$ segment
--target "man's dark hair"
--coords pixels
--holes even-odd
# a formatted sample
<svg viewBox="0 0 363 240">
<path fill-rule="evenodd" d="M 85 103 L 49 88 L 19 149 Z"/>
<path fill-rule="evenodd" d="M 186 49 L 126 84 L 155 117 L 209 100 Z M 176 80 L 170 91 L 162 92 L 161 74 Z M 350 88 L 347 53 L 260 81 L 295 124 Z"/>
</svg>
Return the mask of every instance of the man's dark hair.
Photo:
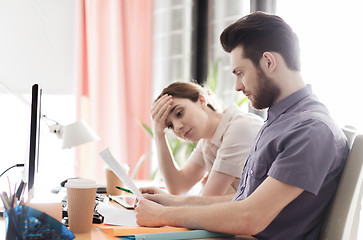
<svg viewBox="0 0 363 240">
<path fill-rule="evenodd" d="M 291 70 L 300 71 L 300 56 L 299 41 L 297 36 L 286 22 L 278 16 L 261 12 L 255 12 L 243 17 L 227 27 L 220 36 L 220 41 L 224 50 L 229 53 L 234 49 L 239 46 L 243 47 L 244 56 L 243 57 L 251 60 L 257 69 L 259 67 L 259 62 L 263 53 L 268 51 L 279 53 L 283 58 L 287 66 Z"/>
</svg>

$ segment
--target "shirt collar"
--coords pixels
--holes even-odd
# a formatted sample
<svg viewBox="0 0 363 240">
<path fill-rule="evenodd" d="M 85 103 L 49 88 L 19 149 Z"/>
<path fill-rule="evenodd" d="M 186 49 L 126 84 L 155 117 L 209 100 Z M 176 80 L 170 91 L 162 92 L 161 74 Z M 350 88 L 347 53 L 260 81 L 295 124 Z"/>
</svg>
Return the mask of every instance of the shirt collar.
<svg viewBox="0 0 363 240">
<path fill-rule="evenodd" d="M 225 132 L 227 127 L 229 126 L 229 122 L 230 122 L 234 114 L 238 112 L 239 110 L 237 105 L 235 104 L 233 104 L 225 110 L 221 119 L 220 123 L 219 123 L 215 132 L 211 140 L 210 140 L 213 145 L 219 146 L 221 142 L 222 137 Z"/>
<path fill-rule="evenodd" d="M 283 113 L 292 106 L 294 105 L 302 99 L 308 96 L 313 94 L 311 85 L 306 85 L 305 87 L 293 93 L 280 101 L 269 108 L 267 118 L 267 120 L 266 120 L 269 124 L 274 121 L 277 117 Z"/>
</svg>

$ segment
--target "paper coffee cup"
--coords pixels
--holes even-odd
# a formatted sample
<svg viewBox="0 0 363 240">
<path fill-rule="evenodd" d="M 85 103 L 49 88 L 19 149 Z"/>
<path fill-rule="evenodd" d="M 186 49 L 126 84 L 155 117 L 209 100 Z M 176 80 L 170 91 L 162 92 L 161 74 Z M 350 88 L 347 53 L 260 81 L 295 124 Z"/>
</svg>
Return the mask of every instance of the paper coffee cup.
<svg viewBox="0 0 363 240">
<path fill-rule="evenodd" d="M 69 229 L 74 233 L 88 233 L 91 231 L 95 201 L 97 187 L 95 181 L 86 179 L 69 179 L 65 186 L 67 189 L 68 215 Z"/>
<path fill-rule="evenodd" d="M 106 179 L 107 189 L 107 194 L 110 195 L 122 195 L 124 192 L 116 188 L 116 186 L 123 187 L 124 185 L 120 179 L 118 177 L 110 168 L 106 167 L 105 168 Z M 126 170 L 124 171 L 128 172 L 129 168 L 126 164 L 123 164 L 122 167 Z"/>
</svg>

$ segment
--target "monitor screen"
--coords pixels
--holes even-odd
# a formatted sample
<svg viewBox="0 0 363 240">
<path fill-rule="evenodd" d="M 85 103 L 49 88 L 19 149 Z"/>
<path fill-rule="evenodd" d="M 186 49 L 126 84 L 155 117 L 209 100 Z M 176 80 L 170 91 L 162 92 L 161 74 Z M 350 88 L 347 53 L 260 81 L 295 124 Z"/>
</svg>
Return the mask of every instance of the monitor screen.
<svg viewBox="0 0 363 240">
<path fill-rule="evenodd" d="M 31 111 L 30 136 L 29 154 L 28 169 L 28 181 L 27 185 L 28 187 L 28 191 L 33 188 L 35 175 L 37 171 L 38 163 L 39 155 L 38 157 L 39 147 L 40 126 L 41 108 L 41 97 L 42 91 L 39 87 L 38 84 L 34 84 L 32 87 Z"/>
</svg>

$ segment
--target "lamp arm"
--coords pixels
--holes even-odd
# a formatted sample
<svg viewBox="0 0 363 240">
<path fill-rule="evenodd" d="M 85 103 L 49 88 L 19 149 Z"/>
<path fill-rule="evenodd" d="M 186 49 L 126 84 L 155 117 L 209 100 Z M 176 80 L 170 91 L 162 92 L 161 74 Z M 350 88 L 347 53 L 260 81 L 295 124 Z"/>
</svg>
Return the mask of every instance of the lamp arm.
<svg viewBox="0 0 363 240">
<path fill-rule="evenodd" d="M 46 120 L 46 124 L 48 125 L 49 129 L 50 132 L 55 134 L 57 137 L 61 139 L 63 135 L 63 125 L 60 124 L 56 121 L 52 119 L 49 119 L 46 115 L 42 115 L 42 118 Z M 51 120 L 52 124 L 49 123 Z"/>
<path fill-rule="evenodd" d="M 63 134 L 63 126 L 57 123 L 55 124 L 54 124 L 50 126 L 49 127 L 50 132 L 54 133 L 57 137 L 61 139 Z"/>
</svg>

